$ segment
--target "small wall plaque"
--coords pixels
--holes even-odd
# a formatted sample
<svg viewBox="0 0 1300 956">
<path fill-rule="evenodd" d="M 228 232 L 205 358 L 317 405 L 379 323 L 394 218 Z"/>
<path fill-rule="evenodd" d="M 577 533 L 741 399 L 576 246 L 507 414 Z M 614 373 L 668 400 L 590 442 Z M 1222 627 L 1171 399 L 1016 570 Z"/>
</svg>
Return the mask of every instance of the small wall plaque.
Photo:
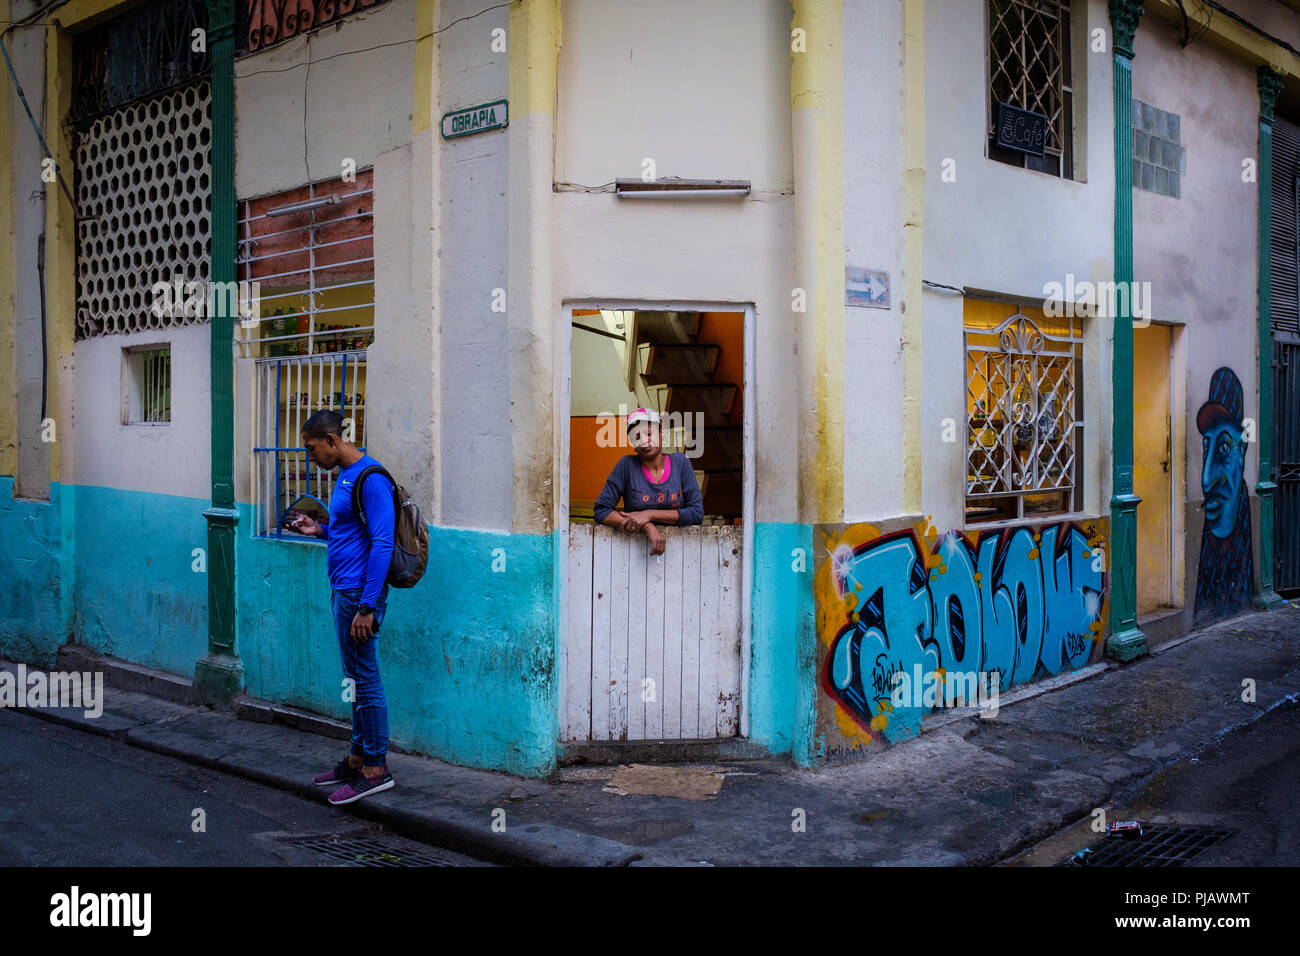
<svg viewBox="0 0 1300 956">
<path fill-rule="evenodd" d="M 889 272 L 850 266 L 846 268 L 846 293 L 845 306 L 890 309 Z"/>
</svg>

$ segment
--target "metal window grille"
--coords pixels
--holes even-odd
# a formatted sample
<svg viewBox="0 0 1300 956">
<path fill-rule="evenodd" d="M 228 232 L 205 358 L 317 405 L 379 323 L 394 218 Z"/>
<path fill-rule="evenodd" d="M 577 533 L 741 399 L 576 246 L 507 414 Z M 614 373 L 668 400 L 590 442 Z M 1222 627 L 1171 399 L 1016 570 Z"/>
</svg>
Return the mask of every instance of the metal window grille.
<svg viewBox="0 0 1300 956">
<path fill-rule="evenodd" d="M 208 8 L 205 0 L 151 0 L 73 38 L 74 71 L 70 120 L 78 126 L 109 110 L 207 76 L 211 69 L 208 49 L 194 50 L 194 30 L 208 30 Z"/>
<path fill-rule="evenodd" d="M 988 0 L 990 111 L 988 130 L 989 149 L 991 158 L 1069 178 L 1072 174 L 1073 105 L 1069 15 L 1069 0 Z M 1047 116 L 1046 155 L 1041 158 L 999 148 L 995 144 L 999 101 Z"/>
<path fill-rule="evenodd" d="M 312 413 L 321 408 L 337 410 L 344 419 L 344 438 L 366 450 L 365 394 L 366 352 L 351 350 L 339 353 L 255 360 L 254 393 L 256 424 L 253 466 L 253 481 L 255 501 L 254 533 L 259 536 L 301 538 L 294 532 L 281 530 L 280 523 L 285 511 L 298 502 L 301 510 L 327 510 L 336 474 L 310 464 L 300 431 Z"/>
<path fill-rule="evenodd" d="M 210 84 L 206 80 L 101 114 L 75 135 L 77 204 L 87 217 L 77 222 L 77 291 L 76 338 L 195 324 L 207 320 L 206 296 L 194 293 L 194 285 L 205 286 L 209 276 L 211 210 L 210 170 L 211 104 Z M 154 309 L 154 285 L 178 285 L 192 309 L 172 300 L 174 309 Z"/>
<path fill-rule="evenodd" d="M 968 328 L 964 330 L 968 386 L 967 455 L 968 476 L 966 494 L 968 520 L 981 521 L 1078 510 L 1080 455 L 1083 424 L 1081 383 L 1082 341 L 1080 324 L 1073 318 L 1061 319 L 1061 326 L 1048 333 L 1033 319 L 1017 311 L 994 328 Z"/>
<path fill-rule="evenodd" d="M 170 392 L 171 380 L 170 347 L 157 348 L 128 348 L 126 355 L 128 369 L 124 424 L 158 424 L 171 422 Z"/>
<path fill-rule="evenodd" d="M 240 0 L 237 5 L 236 41 L 238 54 L 247 55 L 326 25 L 337 22 L 352 14 L 381 4 L 386 0 Z"/>
<path fill-rule="evenodd" d="M 256 316 L 240 322 L 244 356 L 273 357 L 364 349 L 374 339 L 373 169 L 359 170 L 351 183 L 339 178 L 315 182 L 283 193 L 240 201 L 239 280 L 257 284 Z"/>
</svg>

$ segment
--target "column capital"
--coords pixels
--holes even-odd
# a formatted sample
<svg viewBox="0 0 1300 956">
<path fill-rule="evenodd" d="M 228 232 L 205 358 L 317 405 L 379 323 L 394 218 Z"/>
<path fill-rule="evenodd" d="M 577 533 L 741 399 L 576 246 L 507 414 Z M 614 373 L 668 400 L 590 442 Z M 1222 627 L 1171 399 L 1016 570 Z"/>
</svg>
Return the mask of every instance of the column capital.
<svg viewBox="0 0 1300 956">
<path fill-rule="evenodd" d="M 1139 22 L 1145 11 L 1141 0 L 1109 0 L 1109 12 L 1112 28 L 1112 36 L 1115 52 L 1131 59 L 1134 55 L 1133 42 Z"/>
<path fill-rule="evenodd" d="M 1274 108 L 1283 85 L 1282 76 L 1278 71 L 1267 65 L 1260 65 L 1257 71 L 1257 79 L 1260 98 L 1260 120 L 1271 125 L 1274 120 Z"/>
<path fill-rule="evenodd" d="M 233 35 L 235 15 L 232 0 L 205 0 L 208 8 L 208 32 L 210 36 L 216 36 Z"/>
</svg>

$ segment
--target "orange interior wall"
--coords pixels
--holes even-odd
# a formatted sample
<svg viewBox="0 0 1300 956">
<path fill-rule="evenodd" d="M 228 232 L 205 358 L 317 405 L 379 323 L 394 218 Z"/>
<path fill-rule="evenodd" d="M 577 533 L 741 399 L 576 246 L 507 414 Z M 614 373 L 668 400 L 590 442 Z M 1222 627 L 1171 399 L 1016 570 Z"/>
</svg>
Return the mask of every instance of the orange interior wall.
<svg viewBox="0 0 1300 956">
<path fill-rule="evenodd" d="M 728 421 L 732 425 L 741 425 L 743 421 L 744 395 L 743 313 L 733 312 L 703 312 L 696 340 L 698 344 L 713 344 L 721 347 L 714 379 L 718 382 L 729 382 L 735 384 L 738 390 Z"/>
<path fill-rule="evenodd" d="M 597 445 L 597 436 L 604 424 L 594 416 L 577 416 L 570 419 L 570 500 L 574 502 L 594 502 L 603 488 L 605 482 L 619 459 L 631 450 L 625 447 L 601 447 Z"/>
</svg>

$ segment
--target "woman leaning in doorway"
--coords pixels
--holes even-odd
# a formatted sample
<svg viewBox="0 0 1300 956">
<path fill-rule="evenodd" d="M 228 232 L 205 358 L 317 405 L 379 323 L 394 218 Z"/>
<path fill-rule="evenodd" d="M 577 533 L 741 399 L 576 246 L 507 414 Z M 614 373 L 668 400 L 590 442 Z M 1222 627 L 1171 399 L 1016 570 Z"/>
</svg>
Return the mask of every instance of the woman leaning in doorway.
<svg viewBox="0 0 1300 956">
<path fill-rule="evenodd" d="M 651 542 L 651 554 L 663 554 L 667 540 L 656 524 L 699 525 L 703 518 L 702 495 L 689 460 L 684 453 L 664 454 L 659 416 L 655 411 L 639 408 L 627 415 L 627 433 L 636 454 L 624 455 L 612 471 L 593 508 L 594 520 L 598 523 L 628 531 L 645 533 Z M 622 498 L 623 510 L 615 510 Z"/>
</svg>

